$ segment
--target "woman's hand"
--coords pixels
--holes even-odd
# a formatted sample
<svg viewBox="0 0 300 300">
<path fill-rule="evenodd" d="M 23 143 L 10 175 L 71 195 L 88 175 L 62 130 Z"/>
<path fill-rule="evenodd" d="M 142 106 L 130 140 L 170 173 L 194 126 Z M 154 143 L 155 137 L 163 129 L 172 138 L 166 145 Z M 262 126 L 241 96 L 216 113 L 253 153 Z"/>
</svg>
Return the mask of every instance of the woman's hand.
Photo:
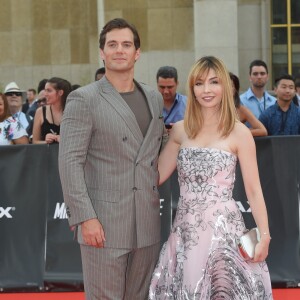
<svg viewBox="0 0 300 300">
<path fill-rule="evenodd" d="M 52 142 L 57 142 L 57 136 L 56 134 L 48 133 L 45 138 L 46 143 L 49 144 L 54 143 Z"/>
<path fill-rule="evenodd" d="M 262 237 L 262 238 L 256 246 L 255 249 L 255 253 L 254 257 L 253 262 L 262 262 L 267 258 L 269 249 L 270 239 L 272 239 L 268 236 L 269 237 Z"/>
</svg>

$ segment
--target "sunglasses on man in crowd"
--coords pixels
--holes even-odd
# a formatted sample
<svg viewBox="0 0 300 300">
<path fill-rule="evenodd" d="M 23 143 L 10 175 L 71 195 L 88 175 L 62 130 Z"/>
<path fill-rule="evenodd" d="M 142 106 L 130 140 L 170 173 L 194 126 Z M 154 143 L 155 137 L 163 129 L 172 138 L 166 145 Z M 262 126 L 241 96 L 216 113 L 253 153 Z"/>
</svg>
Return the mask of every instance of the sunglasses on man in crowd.
<svg viewBox="0 0 300 300">
<path fill-rule="evenodd" d="M 14 96 L 12 95 L 18 96 L 22 96 L 22 92 L 8 92 L 4 95 L 9 96 Z"/>
</svg>

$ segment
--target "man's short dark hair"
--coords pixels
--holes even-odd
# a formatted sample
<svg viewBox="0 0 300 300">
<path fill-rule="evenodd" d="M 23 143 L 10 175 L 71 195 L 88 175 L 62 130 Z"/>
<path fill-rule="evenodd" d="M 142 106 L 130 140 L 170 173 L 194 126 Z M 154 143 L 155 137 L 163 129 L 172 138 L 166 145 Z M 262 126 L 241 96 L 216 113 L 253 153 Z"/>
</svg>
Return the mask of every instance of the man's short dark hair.
<svg viewBox="0 0 300 300">
<path fill-rule="evenodd" d="M 36 90 L 33 88 L 31 88 L 26 91 L 31 92 L 34 94 L 36 94 Z"/>
<path fill-rule="evenodd" d="M 275 79 L 275 86 L 276 88 L 279 84 L 281 80 L 290 80 L 294 82 L 295 85 L 295 81 L 294 77 L 288 74 L 284 74 L 279 77 Z"/>
<path fill-rule="evenodd" d="M 38 86 L 38 90 L 37 88 L 38 92 L 39 93 L 46 88 L 45 87 L 45 86 L 48 81 L 48 79 L 43 79 L 39 82 Z"/>
<path fill-rule="evenodd" d="M 265 68 L 268 75 L 268 69 L 267 65 L 264 61 L 260 60 L 255 60 L 251 62 L 249 68 L 249 73 L 251 76 L 252 68 L 255 66 L 261 66 Z"/>
<path fill-rule="evenodd" d="M 133 25 L 129 23 L 125 20 L 121 18 L 116 18 L 114 19 L 109 21 L 103 28 L 100 34 L 99 43 L 99 48 L 103 50 L 105 45 L 106 39 L 106 34 L 111 31 L 115 29 L 123 29 L 127 28 L 131 30 L 133 34 L 134 40 L 134 45 L 136 49 L 140 49 L 140 38 L 137 30 L 134 25 Z"/>
<path fill-rule="evenodd" d="M 73 91 L 81 87 L 82 86 L 78 84 L 74 84 L 72 85 L 71 86 L 71 90 Z"/>
<path fill-rule="evenodd" d="M 160 77 L 165 79 L 170 78 L 174 78 L 175 82 L 179 81 L 178 80 L 178 76 L 177 69 L 175 67 L 169 66 L 163 66 L 159 68 L 157 72 L 156 77 L 157 82 L 158 82 L 158 78 Z"/>
<path fill-rule="evenodd" d="M 100 67 L 102 68 L 97 69 L 95 73 L 95 82 L 97 79 L 97 75 L 99 74 L 103 74 L 104 76 L 105 72 L 105 67 Z"/>
</svg>

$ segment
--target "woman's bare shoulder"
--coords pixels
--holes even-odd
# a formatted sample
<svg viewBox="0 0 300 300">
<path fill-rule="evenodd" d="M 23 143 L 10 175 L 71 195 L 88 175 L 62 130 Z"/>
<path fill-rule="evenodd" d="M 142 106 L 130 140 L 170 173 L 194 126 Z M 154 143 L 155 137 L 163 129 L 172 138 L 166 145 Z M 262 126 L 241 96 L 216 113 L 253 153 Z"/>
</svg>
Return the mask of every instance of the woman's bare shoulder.
<svg viewBox="0 0 300 300">
<path fill-rule="evenodd" d="M 247 126 L 240 122 L 237 122 L 235 125 L 233 130 L 231 134 L 230 135 L 231 144 L 237 153 L 239 148 L 240 150 L 240 148 L 248 145 L 249 146 L 254 143 L 254 140 L 252 135 L 251 132 Z"/>
<path fill-rule="evenodd" d="M 232 133 L 233 134 L 238 136 L 243 135 L 251 135 L 251 133 L 249 129 L 246 125 L 239 121 L 235 123 Z"/>
</svg>

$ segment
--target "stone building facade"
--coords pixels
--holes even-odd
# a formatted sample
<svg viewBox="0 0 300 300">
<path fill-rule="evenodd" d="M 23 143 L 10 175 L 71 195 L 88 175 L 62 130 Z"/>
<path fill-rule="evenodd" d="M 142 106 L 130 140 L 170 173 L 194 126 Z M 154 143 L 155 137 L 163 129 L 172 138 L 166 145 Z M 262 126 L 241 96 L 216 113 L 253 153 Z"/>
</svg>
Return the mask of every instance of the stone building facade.
<svg viewBox="0 0 300 300">
<path fill-rule="evenodd" d="M 135 78 L 154 86 L 156 71 L 161 65 L 173 65 L 179 70 L 180 91 L 184 93 L 187 75 L 191 66 L 195 60 L 203 55 L 214 55 L 223 59 L 230 70 L 240 77 L 242 90 L 248 88 L 248 65 L 252 59 L 263 59 L 271 67 L 271 48 L 270 25 L 271 0 L 0 0 L 0 91 L 9 81 L 16 81 L 22 89 L 35 88 L 41 79 L 57 76 L 70 80 L 72 84 L 84 85 L 94 80 L 95 70 L 102 65 L 99 56 L 98 36 L 103 25 L 110 19 L 121 16 L 136 25 L 141 37 L 142 55 L 136 66 Z"/>
</svg>

